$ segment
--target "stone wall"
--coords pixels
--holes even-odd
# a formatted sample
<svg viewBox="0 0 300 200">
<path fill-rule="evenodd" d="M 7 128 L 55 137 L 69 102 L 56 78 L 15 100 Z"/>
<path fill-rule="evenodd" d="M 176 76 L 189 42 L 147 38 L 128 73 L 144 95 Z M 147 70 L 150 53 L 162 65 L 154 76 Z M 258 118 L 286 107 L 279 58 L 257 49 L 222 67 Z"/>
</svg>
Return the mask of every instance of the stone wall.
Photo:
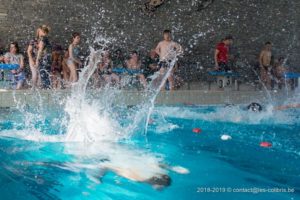
<svg viewBox="0 0 300 200">
<path fill-rule="evenodd" d="M 51 26 L 51 41 L 67 46 L 72 31 L 82 32 L 84 41 L 82 46 L 87 47 L 93 43 L 95 36 L 102 35 L 108 38 L 112 38 L 112 47 L 127 50 L 137 49 L 143 54 L 155 47 L 156 43 L 161 39 L 161 32 L 165 29 L 171 29 L 174 34 L 174 39 L 182 44 L 186 50 L 183 62 L 187 69 L 189 63 L 198 63 L 198 65 L 189 65 L 193 67 L 191 75 L 203 74 L 207 68 L 212 66 L 214 48 L 216 43 L 227 34 L 231 34 L 236 38 L 233 53 L 237 56 L 239 69 L 242 73 L 247 74 L 255 61 L 264 42 L 273 41 L 275 58 L 282 55 L 288 57 L 288 62 L 290 66 L 299 70 L 300 66 L 300 44 L 299 40 L 300 26 L 300 0 L 215 0 L 209 5 L 203 9 L 198 9 L 197 3 L 207 2 L 207 0 L 168 0 L 151 15 L 144 13 L 141 8 L 146 0 L 15 0 L 1 0 L 0 9 L 0 36 L 2 45 L 9 41 L 16 40 L 24 44 L 33 37 L 36 27 L 42 24 L 47 24 Z"/>
</svg>

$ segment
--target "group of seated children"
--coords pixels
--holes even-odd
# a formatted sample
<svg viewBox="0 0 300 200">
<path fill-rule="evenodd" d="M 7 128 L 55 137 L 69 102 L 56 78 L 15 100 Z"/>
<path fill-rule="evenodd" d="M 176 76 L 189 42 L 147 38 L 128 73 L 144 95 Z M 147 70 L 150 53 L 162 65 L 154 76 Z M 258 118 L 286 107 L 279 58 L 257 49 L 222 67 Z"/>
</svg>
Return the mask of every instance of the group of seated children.
<svg viewBox="0 0 300 200">
<path fill-rule="evenodd" d="M 171 33 L 169 30 L 165 30 L 163 34 L 165 39 L 157 45 L 156 49 L 151 50 L 149 56 L 143 60 L 140 57 L 137 51 L 132 51 L 126 60 L 121 50 L 119 49 L 115 51 L 113 57 L 108 49 L 101 53 L 100 59 L 97 63 L 97 69 L 93 77 L 95 85 L 99 86 L 106 85 L 118 85 L 122 87 L 121 80 L 124 75 L 128 75 L 132 77 L 137 79 L 140 84 L 146 89 L 148 84 L 147 80 L 151 80 L 150 76 L 159 71 L 160 76 L 165 75 L 171 65 L 173 68 L 176 64 L 177 56 L 182 54 L 182 47 L 177 43 L 172 41 L 171 37 Z M 167 78 L 170 90 L 174 90 L 174 70 L 171 71 Z"/>
</svg>

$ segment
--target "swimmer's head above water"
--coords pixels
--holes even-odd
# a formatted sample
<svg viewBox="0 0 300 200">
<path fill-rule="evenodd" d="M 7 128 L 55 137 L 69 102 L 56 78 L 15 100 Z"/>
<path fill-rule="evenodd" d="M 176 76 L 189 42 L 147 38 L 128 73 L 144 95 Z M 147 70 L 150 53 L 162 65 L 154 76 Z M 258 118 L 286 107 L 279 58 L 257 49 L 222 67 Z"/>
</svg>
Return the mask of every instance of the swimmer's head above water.
<svg viewBox="0 0 300 200">
<path fill-rule="evenodd" d="M 262 106 L 258 103 L 252 102 L 254 103 L 249 104 L 247 107 L 248 110 L 254 112 L 261 112 L 262 110 Z"/>
<path fill-rule="evenodd" d="M 146 183 L 147 183 L 151 185 L 156 189 L 163 189 L 161 188 L 167 187 L 171 185 L 171 180 L 170 176 L 169 176 L 165 174 L 161 174 L 163 175 L 158 175 L 153 177 L 149 179 L 144 181 Z"/>
</svg>

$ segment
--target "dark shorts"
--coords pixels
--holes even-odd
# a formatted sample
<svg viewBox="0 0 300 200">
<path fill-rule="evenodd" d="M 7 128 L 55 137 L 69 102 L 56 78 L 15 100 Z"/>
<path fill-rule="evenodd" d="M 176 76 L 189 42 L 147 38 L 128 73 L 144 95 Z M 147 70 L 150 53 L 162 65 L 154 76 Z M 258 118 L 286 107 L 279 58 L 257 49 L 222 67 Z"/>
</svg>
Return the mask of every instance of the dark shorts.
<svg viewBox="0 0 300 200">
<path fill-rule="evenodd" d="M 112 73 L 111 72 L 107 70 L 101 71 L 99 69 L 98 74 L 98 75 L 102 76 L 103 75 L 111 75 Z"/>
<path fill-rule="evenodd" d="M 224 72 L 230 71 L 230 68 L 227 63 L 223 62 L 219 62 L 221 63 L 218 63 L 219 67 L 219 71 L 226 71 Z"/>
<path fill-rule="evenodd" d="M 166 62 L 168 61 L 162 61 L 158 63 L 159 69 L 162 68 L 169 68 L 170 66 L 171 61 Z"/>
</svg>

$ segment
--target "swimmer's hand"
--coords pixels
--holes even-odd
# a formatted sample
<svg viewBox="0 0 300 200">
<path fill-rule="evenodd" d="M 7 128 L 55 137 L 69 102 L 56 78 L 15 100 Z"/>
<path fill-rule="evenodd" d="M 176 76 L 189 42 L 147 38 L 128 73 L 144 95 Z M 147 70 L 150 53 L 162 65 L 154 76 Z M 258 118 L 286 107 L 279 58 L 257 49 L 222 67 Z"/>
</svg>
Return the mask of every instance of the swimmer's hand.
<svg viewBox="0 0 300 200">
<path fill-rule="evenodd" d="M 171 170 L 179 174 L 189 174 L 190 172 L 188 169 L 180 166 L 173 166 L 169 168 L 171 169 L 169 170 Z"/>
<path fill-rule="evenodd" d="M 164 164 L 160 164 L 160 167 L 165 169 L 170 170 L 179 174 L 189 174 L 190 172 L 188 169 L 181 166 L 169 166 Z"/>
</svg>

